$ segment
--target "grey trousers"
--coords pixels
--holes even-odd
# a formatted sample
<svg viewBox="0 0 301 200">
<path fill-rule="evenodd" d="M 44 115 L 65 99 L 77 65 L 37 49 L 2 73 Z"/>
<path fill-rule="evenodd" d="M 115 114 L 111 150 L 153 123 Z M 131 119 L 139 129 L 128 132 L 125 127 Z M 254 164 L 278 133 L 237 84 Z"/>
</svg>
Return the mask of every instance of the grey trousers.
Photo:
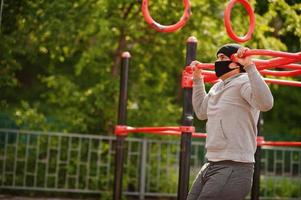
<svg viewBox="0 0 301 200">
<path fill-rule="evenodd" d="M 254 163 L 243 163 L 231 161 L 222 161 L 218 162 L 209 162 L 204 164 L 193 183 L 188 195 L 187 200 L 243 200 L 250 191 L 251 189 L 253 177 L 254 167 Z"/>
</svg>

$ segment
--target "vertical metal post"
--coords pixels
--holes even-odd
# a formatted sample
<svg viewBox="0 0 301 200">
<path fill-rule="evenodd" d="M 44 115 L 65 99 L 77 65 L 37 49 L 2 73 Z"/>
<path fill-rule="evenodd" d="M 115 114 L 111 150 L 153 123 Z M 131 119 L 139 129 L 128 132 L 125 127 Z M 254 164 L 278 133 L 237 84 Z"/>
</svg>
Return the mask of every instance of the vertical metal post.
<svg viewBox="0 0 301 200">
<path fill-rule="evenodd" d="M 3 10 L 4 0 L 1 0 L 0 9 L 0 34 L 1 32 L 2 18 Z"/>
<path fill-rule="evenodd" d="M 147 154 L 147 140 L 144 138 L 142 141 L 142 152 L 141 157 L 140 180 L 140 188 L 139 192 L 140 192 L 139 196 L 139 200 L 144 200 L 145 198 L 145 192 L 146 170 Z"/>
<path fill-rule="evenodd" d="M 187 196 L 189 189 L 189 183 L 190 165 L 191 143 L 191 138 L 192 132 L 182 132 L 181 136 L 180 159 L 179 173 L 178 190 L 178 200 L 185 200 Z M 192 88 L 183 88 L 183 107 L 182 122 L 182 126 L 193 126 L 193 118 L 192 95 Z M 197 39 L 192 36 L 187 39 L 186 63 L 187 67 L 191 62 L 195 60 L 196 57 Z"/>
<path fill-rule="evenodd" d="M 131 57 L 129 52 L 123 52 L 122 57 L 121 67 L 120 78 L 120 89 L 119 100 L 118 121 L 118 125 L 126 125 L 127 103 L 127 96 L 128 74 L 128 69 L 130 57 Z M 124 151 L 124 141 L 126 136 L 124 135 L 117 135 L 116 138 L 116 143 L 115 162 L 114 183 L 113 200 L 119 200 L 121 199 L 122 189 L 122 177 L 123 173 Z"/>
<path fill-rule="evenodd" d="M 251 200 L 259 200 L 260 194 L 260 177 L 261 159 L 261 146 L 258 146 L 255 155 L 255 164 L 254 168 L 253 183 L 251 193 Z M 263 121 L 262 114 L 260 114 L 257 125 L 258 133 L 257 135 L 260 136 L 262 136 L 261 128 L 263 124 Z"/>
</svg>

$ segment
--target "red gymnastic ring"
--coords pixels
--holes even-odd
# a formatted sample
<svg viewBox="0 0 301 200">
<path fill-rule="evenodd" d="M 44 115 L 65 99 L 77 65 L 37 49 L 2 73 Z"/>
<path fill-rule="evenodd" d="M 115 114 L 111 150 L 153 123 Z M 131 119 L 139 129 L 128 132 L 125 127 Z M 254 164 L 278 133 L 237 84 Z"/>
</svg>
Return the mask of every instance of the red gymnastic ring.
<svg viewBox="0 0 301 200">
<path fill-rule="evenodd" d="M 142 5 L 142 11 L 145 21 L 154 29 L 160 32 L 173 32 L 182 28 L 186 23 L 189 19 L 191 13 L 190 4 L 189 0 L 183 0 L 183 2 L 185 9 L 183 14 L 181 18 L 176 24 L 170 25 L 164 26 L 166 25 L 162 25 L 153 20 L 153 19 L 150 15 L 148 8 L 148 0 L 143 0 Z"/>
<path fill-rule="evenodd" d="M 251 6 L 250 5 L 247 0 L 230 0 L 225 10 L 224 19 L 226 30 L 230 38 L 237 42 L 244 42 L 248 41 L 251 37 L 254 31 L 255 25 L 255 16 Z M 243 5 L 247 12 L 249 16 L 250 25 L 249 28 L 248 32 L 245 36 L 241 37 L 238 37 L 234 32 L 231 25 L 231 21 L 230 16 L 231 18 L 231 12 L 233 7 L 235 3 L 240 3 Z"/>
</svg>

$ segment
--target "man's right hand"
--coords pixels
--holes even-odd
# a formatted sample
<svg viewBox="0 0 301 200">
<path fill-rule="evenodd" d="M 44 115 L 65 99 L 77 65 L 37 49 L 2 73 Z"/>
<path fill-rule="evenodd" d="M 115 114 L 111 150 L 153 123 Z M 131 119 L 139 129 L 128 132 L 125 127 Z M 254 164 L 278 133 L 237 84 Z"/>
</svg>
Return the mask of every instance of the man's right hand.
<svg viewBox="0 0 301 200">
<path fill-rule="evenodd" d="M 194 80 L 201 79 L 203 78 L 202 71 L 202 69 L 199 69 L 195 67 L 196 65 L 201 64 L 200 62 L 196 61 L 192 61 L 190 65 L 191 67 L 195 68 L 194 72 L 193 73 L 193 78 Z"/>
</svg>

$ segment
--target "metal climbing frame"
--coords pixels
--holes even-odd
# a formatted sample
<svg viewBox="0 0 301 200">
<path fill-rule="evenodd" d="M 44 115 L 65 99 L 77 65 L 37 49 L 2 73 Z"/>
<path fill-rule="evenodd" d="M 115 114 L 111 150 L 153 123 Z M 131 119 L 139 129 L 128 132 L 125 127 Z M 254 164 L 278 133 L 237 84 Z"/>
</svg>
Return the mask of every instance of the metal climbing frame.
<svg viewBox="0 0 301 200">
<path fill-rule="evenodd" d="M 127 84 L 128 70 L 130 55 L 128 52 L 124 52 L 122 56 L 119 105 L 118 120 L 118 124 L 115 128 L 116 142 L 115 170 L 114 183 L 114 191 L 113 200 L 120 200 L 122 195 L 122 182 L 124 151 L 124 140 L 129 133 L 141 132 L 150 134 L 175 135 L 181 136 L 179 166 L 178 194 L 177 196 L 178 200 L 185 200 L 188 193 L 190 166 L 191 144 L 191 137 L 206 137 L 206 135 L 195 133 L 193 125 L 192 92 L 192 75 L 195 68 L 199 68 L 204 69 L 203 72 L 206 82 L 216 82 L 217 78 L 212 70 L 214 68 L 214 64 L 207 63 L 194 66 L 189 66 L 190 63 L 195 60 L 196 55 L 197 39 L 194 37 L 190 37 L 187 41 L 186 66 L 182 74 L 182 84 L 184 100 L 183 101 L 182 125 L 178 127 L 133 127 L 127 126 L 126 121 L 127 89 Z M 289 53 L 276 51 L 255 49 L 246 51 L 243 56 L 259 55 L 268 56 L 276 56 L 278 57 L 268 60 L 256 60 L 255 62 L 259 72 L 265 75 L 284 76 L 294 76 L 301 75 L 301 65 L 292 63 L 301 61 L 301 53 Z M 255 157 L 258 162 L 261 154 L 261 146 L 301 146 L 301 142 L 279 142 L 265 141 L 263 137 L 260 134 L 260 125 L 258 128 L 259 131 L 257 141 L 258 148 Z M 256 162 L 255 168 L 254 181 L 251 198 L 255 200 L 259 198 L 259 189 L 260 163 Z M 270 79 L 264 79 L 271 83 L 288 85 L 293 86 L 301 86 L 301 82 L 275 79 Z M 281 68 L 295 69 L 285 71 L 267 70 L 275 67 Z M 230 58 L 235 62 L 237 58 L 236 56 Z"/>
</svg>

